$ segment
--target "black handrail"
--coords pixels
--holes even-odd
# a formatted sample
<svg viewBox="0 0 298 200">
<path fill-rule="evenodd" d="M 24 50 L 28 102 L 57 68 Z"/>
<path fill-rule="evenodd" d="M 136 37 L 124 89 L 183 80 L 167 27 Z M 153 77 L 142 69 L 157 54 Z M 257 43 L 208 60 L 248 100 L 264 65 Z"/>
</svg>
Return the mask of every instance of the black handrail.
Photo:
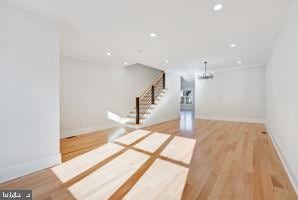
<svg viewBox="0 0 298 200">
<path fill-rule="evenodd" d="M 140 122 L 140 118 L 147 113 L 151 106 L 152 105 L 155 103 L 156 97 L 158 97 L 161 93 L 162 90 L 165 89 L 165 72 L 162 72 L 162 73 L 153 83 L 150 90 L 146 90 L 145 93 L 143 93 L 141 97 L 136 97 L 136 124 L 139 124 Z M 142 102 L 142 104 L 139 103 Z"/>
</svg>

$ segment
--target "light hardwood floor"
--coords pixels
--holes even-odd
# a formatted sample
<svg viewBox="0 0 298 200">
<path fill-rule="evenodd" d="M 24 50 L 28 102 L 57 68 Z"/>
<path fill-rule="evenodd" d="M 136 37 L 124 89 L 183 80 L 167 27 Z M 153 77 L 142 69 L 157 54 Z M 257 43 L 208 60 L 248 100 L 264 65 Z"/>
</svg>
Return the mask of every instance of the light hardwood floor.
<svg viewBox="0 0 298 200">
<path fill-rule="evenodd" d="M 160 154 L 175 136 L 180 136 L 196 139 L 195 147 L 190 165 L 170 159 L 167 160 L 173 163 L 188 168 L 189 170 L 186 182 L 182 196 L 182 199 L 236 199 L 275 200 L 279 199 L 292 200 L 297 199 L 297 197 L 268 134 L 261 133 L 266 130 L 263 124 L 245 123 L 204 120 L 195 120 L 182 116 L 180 120 L 175 120 L 152 126 L 145 129 L 155 132 L 165 133 L 171 135 L 153 154 L 133 147 L 139 142 L 137 141 L 125 146 L 126 148 L 117 152 L 110 157 L 96 164 L 83 172 L 64 182 L 59 179 L 52 169 L 47 169 L 1 184 L 0 189 L 32 189 L 33 193 L 34 199 L 76 199 L 69 191 L 68 188 L 74 188 L 79 189 L 76 184 L 88 176 L 93 174 L 104 166 L 130 149 L 141 152 L 149 156 L 145 163 L 117 189 L 109 199 L 122 199 L 133 188 L 154 162 L 156 159 L 161 158 Z M 61 139 L 61 149 L 63 161 L 64 162 L 97 148 L 102 145 L 112 141 L 121 136 L 131 131 L 132 129 L 116 128 L 106 130 L 67 139 Z M 163 161 L 168 159 L 162 157 Z"/>
<path fill-rule="evenodd" d="M 153 200 L 151 199 L 158 200 L 180 200 L 182 195 L 188 172 L 188 168 L 177 165 L 170 162 L 159 159 L 156 159 L 152 165 L 140 179 L 132 189 L 125 195 L 124 200 Z"/>
</svg>

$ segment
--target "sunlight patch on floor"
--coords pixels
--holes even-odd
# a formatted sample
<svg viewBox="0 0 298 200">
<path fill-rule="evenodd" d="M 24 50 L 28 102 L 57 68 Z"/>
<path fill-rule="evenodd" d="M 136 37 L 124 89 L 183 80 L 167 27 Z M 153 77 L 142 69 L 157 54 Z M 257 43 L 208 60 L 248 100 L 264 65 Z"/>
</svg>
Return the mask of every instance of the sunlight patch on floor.
<svg viewBox="0 0 298 200">
<path fill-rule="evenodd" d="M 161 155 L 162 156 L 178 161 L 188 164 L 190 164 L 192 156 L 196 141 L 195 139 L 188 138 L 175 136 L 173 139 L 162 152 Z"/>
<path fill-rule="evenodd" d="M 112 142 L 116 139 L 122 136 L 126 133 L 127 130 L 124 128 L 120 128 L 118 129 L 111 134 L 108 138 L 108 142 Z"/>
<path fill-rule="evenodd" d="M 97 148 L 79 156 L 75 158 L 61 164 L 51 168 L 51 169 L 56 175 L 60 180 L 60 181 L 64 183 L 92 167 L 111 156 L 125 148 L 120 145 L 119 145 L 112 143 L 108 143 L 106 144 L 101 146 Z"/>
<path fill-rule="evenodd" d="M 149 157 L 148 155 L 132 150 L 128 150 L 113 160 L 97 170 L 80 181 L 76 183 L 70 187 L 68 189 L 74 197 L 78 200 L 88 199 L 89 200 L 96 200 L 100 199 L 103 200 L 107 199 L 112 196 L 115 191 L 119 188 L 140 168 L 146 161 Z"/>
<path fill-rule="evenodd" d="M 122 118 L 122 117 L 110 111 L 107 111 L 107 118 L 111 120 L 119 123 L 124 124 L 128 121 L 127 120 L 126 118 Z"/>
<path fill-rule="evenodd" d="M 170 162 L 159 159 L 157 159 L 136 184 L 128 193 L 123 199 L 126 200 L 141 200 L 139 199 L 146 200 L 177 200 L 181 199 L 182 194 L 185 184 L 188 172 L 188 168 L 177 165 Z"/>
<path fill-rule="evenodd" d="M 149 134 L 151 132 L 146 130 L 142 130 L 138 129 L 140 130 L 136 130 L 121 137 L 115 140 L 115 142 L 117 142 L 121 144 L 129 145 L 135 142 L 145 136 Z"/>
<path fill-rule="evenodd" d="M 155 132 L 151 134 L 146 130 L 135 130 L 115 140 L 115 142 L 122 144 L 129 145 L 138 142 L 132 146 L 124 146 L 114 143 L 108 143 L 89 152 L 81 155 L 73 159 L 52 168 L 52 170 L 60 180 L 64 183 L 79 175 L 108 158 L 123 150 L 122 153 L 83 178 L 70 186 L 59 195 L 70 195 L 77 200 L 86 199 L 96 200 L 99 199 L 103 200 L 108 199 L 130 178 L 142 167 L 149 158 L 156 159 L 143 175 L 126 195 L 124 199 L 169 199 L 173 200 L 180 199 L 184 188 L 189 168 L 173 162 L 172 160 L 180 161 L 189 164 L 191 160 L 196 140 L 182 137 L 175 136 L 165 148 L 160 155 L 154 155 L 160 158 L 154 158 L 149 155 L 142 153 L 136 150 L 142 150 L 150 153 L 154 153 L 172 136 L 167 134 Z M 163 157 L 171 158 L 166 162 Z"/>
<path fill-rule="evenodd" d="M 152 153 L 153 153 L 167 140 L 170 136 L 170 135 L 158 133 L 154 133 L 147 137 L 143 140 L 135 145 L 134 144 L 134 148 L 146 151 Z"/>
</svg>

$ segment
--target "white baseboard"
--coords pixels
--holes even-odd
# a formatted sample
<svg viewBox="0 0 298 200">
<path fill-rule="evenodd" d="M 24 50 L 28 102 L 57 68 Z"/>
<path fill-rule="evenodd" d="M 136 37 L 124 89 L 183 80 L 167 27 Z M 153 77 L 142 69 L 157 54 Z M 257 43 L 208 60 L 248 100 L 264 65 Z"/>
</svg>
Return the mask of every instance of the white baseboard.
<svg viewBox="0 0 298 200">
<path fill-rule="evenodd" d="M 99 131 L 107 129 L 112 128 L 123 126 L 136 129 L 142 128 L 150 126 L 164 122 L 173 120 L 179 118 L 179 115 L 178 118 L 175 114 L 175 116 L 164 116 L 159 119 L 160 120 L 155 121 L 149 120 L 145 120 L 143 124 L 138 125 L 134 125 L 115 123 L 113 121 L 113 123 L 97 125 L 96 126 L 83 128 L 73 130 L 65 131 L 61 132 L 60 137 L 63 138 L 80 135 L 83 134 L 87 134 L 92 132 Z"/>
<path fill-rule="evenodd" d="M 89 133 L 106 129 L 117 127 L 121 126 L 123 124 L 115 123 L 110 123 L 108 124 L 102 124 L 90 127 L 87 127 L 73 130 L 65 131 L 61 132 L 60 137 L 63 138 L 84 134 L 85 134 Z"/>
<path fill-rule="evenodd" d="M 287 160 L 282 151 L 279 144 L 278 143 L 273 131 L 272 130 L 268 125 L 266 122 L 265 124 L 267 131 L 268 132 L 274 146 L 284 167 L 293 186 L 297 195 L 298 195 L 298 180 L 297 176 L 295 172 L 288 161 Z"/>
<path fill-rule="evenodd" d="M 27 162 L 20 164 L 8 167 L 9 168 L 0 169 L 0 183 L 2 183 L 19 177 L 38 171 L 61 163 L 61 157 L 60 153 L 55 155 L 54 155 L 44 158 Z"/>
<path fill-rule="evenodd" d="M 179 119 L 180 115 L 180 109 L 179 112 L 175 113 L 167 114 L 159 116 L 157 116 L 156 117 L 155 112 L 152 112 L 149 118 L 145 120 L 144 119 L 144 123 L 142 127 L 146 127 L 151 126 L 162 123 L 169 121 L 176 120 L 174 119 Z M 158 112 L 157 110 L 156 114 Z"/>
<path fill-rule="evenodd" d="M 174 120 L 178 120 L 179 119 L 179 115 L 178 118 L 175 114 L 175 116 L 168 117 L 161 120 L 149 122 L 145 123 L 142 128 L 151 126 L 163 123 Z"/>
<path fill-rule="evenodd" d="M 135 129 L 139 129 L 148 127 L 159 124 L 174 120 L 178 120 L 179 119 L 179 115 L 178 118 L 176 115 L 174 116 L 169 117 L 165 118 L 161 119 L 163 120 L 153 121 L 144 121 L 144 123 L 137 125 L 126 124 L 126 127 Z"/>
<path fill-rule="evenodd" d="M 196 119 L 200 119 L 213 120 L 225 121 L 240 122 L 257 123 L 265 123 L 265 120 L 264 119 L 254 118 L 249 118 L 235 117 L 219 116 L 203 115 L 196 115 Z"/>
</svg>

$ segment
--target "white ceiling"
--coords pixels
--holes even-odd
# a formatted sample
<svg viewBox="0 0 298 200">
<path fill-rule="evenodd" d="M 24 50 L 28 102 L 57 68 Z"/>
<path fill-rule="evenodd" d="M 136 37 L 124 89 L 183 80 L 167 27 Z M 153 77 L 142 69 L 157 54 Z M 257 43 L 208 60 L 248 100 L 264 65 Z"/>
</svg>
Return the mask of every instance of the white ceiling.
<svg viewBox="0 0 298 200">
<path fill-rule="evenodd" d="M 269 54 L 288 0 L 220 0 L 225 8 L 217 12 L 213 11 L 213 7 L 218 0 L 25 0 L 33 5 L 59 17 L 61 21 L 61 53 L 65 55 L 98 62 L 113 66 L 123 66 L 124 61 L 130 64 L 138 63 L 162 69 L 178 71 L 196 71 L 203 66 L 203 61 L 208 60 L 210 68 L 227 68 L 238 66 L 237 61 L 242 60 L 244 65 L 251 65 L 265 63 Z M 154 39 L 149 36 L 152 31 L 158 34 Z M 230 43 L 236 43 L 237 47 L 231 48 Z M 110 56 L 105 55 L 109 50 L 113 54 Z M 165 60 L 169 60 L 169 64 L 165 64 Z M 142 49 L 142 54 L 138 51 Z"/>
</svg>

